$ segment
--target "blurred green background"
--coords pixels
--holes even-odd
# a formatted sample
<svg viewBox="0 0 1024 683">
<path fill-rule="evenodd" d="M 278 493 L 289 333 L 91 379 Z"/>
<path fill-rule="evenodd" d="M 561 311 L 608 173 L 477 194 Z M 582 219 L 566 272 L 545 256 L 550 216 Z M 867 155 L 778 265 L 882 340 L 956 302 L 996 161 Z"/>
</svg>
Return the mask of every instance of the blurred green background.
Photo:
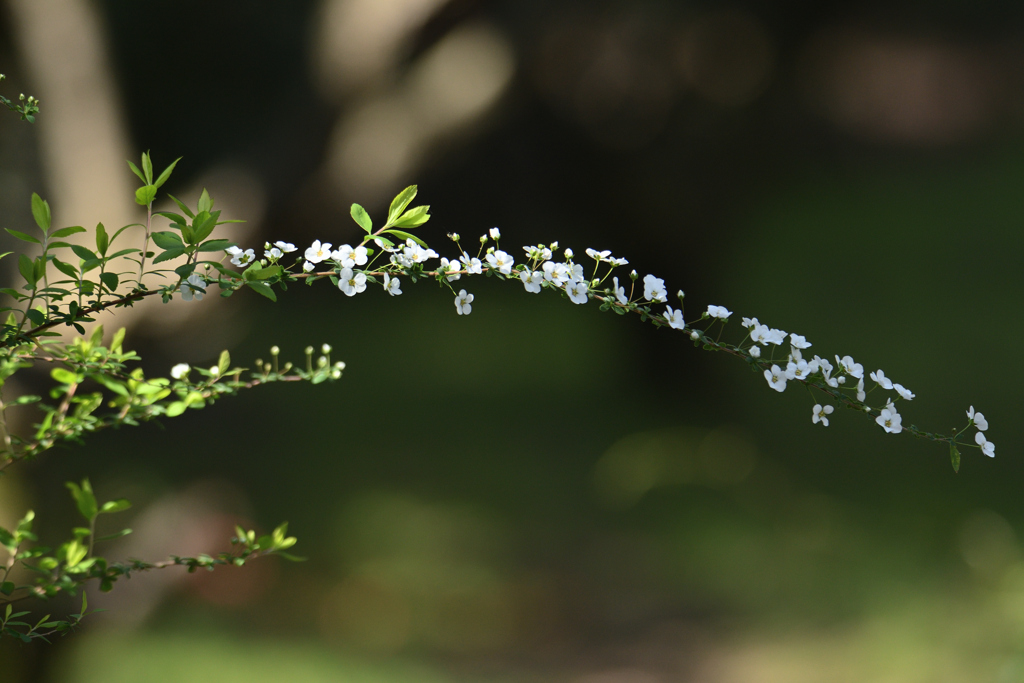
<svg viewBox="0 0 1024 683">
<path fill-rule="evenodd" d="M 254 294 L 128 312 L 129 340 L 155 374 L 178 362 L 211 363 L 223 347 L 246 364 L 275 344 L 297 361 L 306 345 L 330 342 L 349 369 L 334 386 L 273 386 L 158 425 L 99 435 L 82 448 L 57 450 L 0 481 L 0 525 L 33 506 L 51 539 L 76 523 L 62 482 L 89 476 L 101 497 L 128 497 L 137 504 L 118 521 L 136 529 L 110 556 L 157 557 L 219 550 L 236 521 L 266 529 L 287 519 L 307 563 L 264 562 L 202 575 L 139 575 L 90 603 L 108 610 L 53 646 L 0 643 L 4 682 L 251 681 L 463 682 L 568 681 L 587 683 L 1024 680 L 1024 555 L 1020 411 L 1024 214 L 1024 5 L 1005 1 L 880 3 L 405 0 L 201 1 L 8 0 L 0 4 L 0 69 L 10 77 L 3 94 L 31 93 L 43 101 L 35 126 L 0 116 L 0 227 L 26 228 L 32 190 L 50 199 L 57 223 L 120 225 L 136 219 L 125 160 L 149 148 L 158 167 L 184 155 L 167 189 L 192 202 L 205 186 L 229 216 L 250 221 L 231 235 L 251 247 L 268 240 L 352 242 L 359 231 L 346 213 L 354 200 L 379 216 L 398 189 L 415 182 L 434 216 L 423 236 L 444 254 L 446 231 L 471 239 L 498 225 L 509 253 L 539 241 L 609 250 L 687 292 L 688 318 L 712 303 L 807 336 L 822 357 L 849 354 L 916 391 L 903 419 L 936 432 L 962 425 L 971 403 L 989 417 L 997 458 L 967 449 L 958 476 L 942 447 L 889 435 L 859 416 L 839 410 L 826 430 L 810 423 L 810 399 L 794 388 L 778 396 L 741 363 L 695 349 L 677 334 L 490 280 L 472 280 L 473 314 L 456 317 L 449 295 L 424 282 L 392 300 L 377 288 L 351 300 L 328 287 L 291 289 L 276 306 Z M 24 392 L 45 381 L 43 373 L 24 379 Z"/>
</svg>

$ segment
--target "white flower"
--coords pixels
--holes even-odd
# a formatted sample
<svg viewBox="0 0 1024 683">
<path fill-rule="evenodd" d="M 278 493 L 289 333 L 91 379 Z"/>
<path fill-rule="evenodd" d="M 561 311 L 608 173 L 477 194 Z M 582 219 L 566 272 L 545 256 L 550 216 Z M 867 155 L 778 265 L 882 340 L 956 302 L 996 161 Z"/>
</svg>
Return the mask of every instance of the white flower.
<svg viewBox="0 0 1024 683">
<path fill-rule="evenodd" d="M 265 258 L 276 260 L 282 257 L 283 253 L 280 249 L 276 247 L 272 247 L 272 248 L 265 250 Z"/>
<path fill-rule="evenodd" d="M 990 457 L 994 457 L 994 451 L 995 447 L 993 442 L 987 440 L 986 436 L 980 431 L 976 433 L 975 439 L 976 443 L 980 446 L 983 453 Z"/>
<path fill-rule="evenodd" d="M 170 374 L 173 379 L 180 380 L 186 378 L 191 368 L 187 363 L 179 363 L 172 367 Z"/>
<path fill-rule="evenodd" d="M 295 245 L 287 242 L 281 241 L 274 242 L 274 246 L 281 250 L 281 252 L 286 253 L 290 253 L 296 251 Z"/>
<path fill-rule="evenodd" d="M 387 291 L 389 295 L 394 296 L 401 295 L 400 283 L 397 277 L 392 278 L 386 272 L 384 275 L 383 285 L 386 292 Z"/>
<path fill-rule="evenodd" d="M 541 290 L 544 277 L 542 273 L 538 271 L 532 271 L 525 269 L 520 272 L 520 278 L 527 292 L 534 293 L 539 293 Z"/>
<path fill-rule="evenodd" d="M 785 390 L 787 381 L 786 375 L 779 366 L 773 364 L 770 370 L 765 370 L 764 375 L 770 386 L 777 391 L 781 393 Z"/>
<path fill-rule="evenodd" d="M 883 427 L 884 430 L 889 433 L 900 433 L 902 429 L 901 423 L 902 419 L 891 402 L 885 408 L 881 410 L 880 414 L 876 419 L 876 423 Z"/>
<path fill-rule="evenodd" d="M 862 379 L 864 375 L 863 365 L 855 362 L 850 355 L 844 356 L 841 360 L 837 354 L 836 357 L 837 363 L 846 374 L 858 379 Z"/>
<path fill-rule="evenodd" d="M 588 298 L 588 283 L 584 280 L 578 280 L 574 279 L 567 285 L 566 290 L 571 301 L 576 304 L 583 304 L 587 302 Z"/>
<path fill-rule="evenodd" d="M 727 321 L 732 312 L 725 307 L 713 305 L 709 305 L 707 311 L 708 315 L 714 318 L 718 318 L 724 321 Z"/>
<path fill-rule="evenodd" d="M 469 315 L 472 309 L 471 304 L 474 299 L 474 295 L 468 293 L 463 288 L 459 293 L 455 300 L 455 306 L 459 315 Z"/>
<path fill-rule="evenodd" d="M 611 255 L 610 250 L 604 250 L 599 252 L 596 250 L 590 248 L 586 248 L 585 252 L 589 257 L 596 261 L 600 262 L 608 260 Z"/>
<path fill-rule="evenodd" d="M 841 378 L 835 378 L 831 377 L 831 372 L 833 371 L 833 367 L 830 362 L 815 355 L 814 357 L 814 361 L 819 367 L 823 377 L 828 385 L 834 388 L 838 388 Z"/>
<path fill-rule="evenodd" d="M 237 266 L 247 266 L 255 260 L 255 254 L 254 249 L 241 250 L 239 247 L 230 247 L 225 250 L 231 257 L 231 263 Z"/>
<path fill-rule="evenodd" d="M 545 279 L 559 287 L 563 286 L 569 279 L 569 269 L 567 265 L 563 263 L 556 263 L 552 261 L 546 261 L 542 267 Z"/>
<path fill-rule="evenodd" d="M 741 321 L 741 326 L 745 328 L 750 329 L 759 326 L 759 322 L 757 318 L 751 318 L 743 317 Z"/>
<path fill-rule="evenodd" d="M 314 263 L 310 261 L 305 261 L 303 265 L 303 271 L 306 272 L 311 272 L 315 267 Z"/>
<path fill-rule="evenodd" d="M 441 259 L 441 270 L 447 272 L 446 278 L 449 282 L 459 280 L 461 277 L 461 273 L 457 272 L 462 270 L 462 265 L 460 261 L 453 259 L 450 262 L 447 258 L 443 257 Z"/>
<path fill-rule="evenodd" d="M 368 260 L 368 256 L 367 249 L 363 246 L 354 248 L 347 244 L 342 245 L 330 255 L 332 259 L 338 263 L 343 268 L 352 268 L 358 265 L 365 265 Z"/>
<path fill-rule="evenodd" d="M 791 344 L 794 347 L 798 349 L 805 349 L 809 348 L 813 345 L 806 341 L 805 337 L 794 333 L 790 334 Z"/>
<path fill-rule="evenodd" d="M 491 268 L 495 269 L 505 275 L 510 275 L 513 264 L 513 258 L 504 251 L 499 250 L 486 255 L 486 260 Z"/>
<path fill-rule="evenodd" d="M 482 274 L 482 263 L 478 258 L 474 257 L 471 258 L 464 254 L 459 258 L 465 266 L 464 270 L 466 270 L 468 274 Z"/>
<path fill-rule="evenodd" d="M 884 389 L 889 390 L 893 389 L 893 384 L 891 380 L 885 377 L 884 372 L 880 369 L 875 372 L 870 373 L 870 378 Z"/>
<path fill-rule="evenodd" d="M 834 412 L 834 407 L 830 405 L 823 406 L 816 403 L 812 410 L 812 424 L 817 424 L 820 420 L 824 427 L 829 425 L 829 421 L 827 416 Z"/>
<path fill-rule="evenodd" d="M 403 250 L 403 255 L 407 261 L 413 264 L 423 263 L 432 258 L 437 258 L 438 254 L 432 249 L 425 249 L 411 239 L 407 239 L 405 248 Z"/>
<path fill-rule="evenodd" d="M 666 321 L 671 328 L 680 330 L 685 329 L 685 324 L 683 318 L 682 309 L 674 309 L 670 306 L 666 306 L 666 311 L 665 315 Z"/>
<path fill-rule="evenodd" d="M 756 345 L 752 345 L 748 350 L 748 351 L 753 358 L 759 358 L 761 355 L 760 347 Z"/>
<path fill-rule="evenodd" d="M 893 387 L 899 394 L 903 399 L 907 400 L 911 400 L 916 397 L 912 392 L 907 389 L 900 384 L 894 382 Z"/>
<path fill-rule="evenodd" d="M 980 431 L 986 431 L 989 427 L 987 420 L 981 412 L 975 412 L 975 411 L 972 405 L 967 413 L 968 418 L 973 421 L 976 428 Z"/>
<path fill-rule="evenodd" d="M 644 277 L 644 297 L 650 301 L 663 303 L 667 301 L 667 293 L 665 288 L 663 279 L 655 277 L 653 274 L 649 274 Z"/>
<path fill-rule="evenodd" d="M 621 266 L 628 265 L 628 260 L 624 258 L 613 258 L 609 261 L 615 266 Z"/>
<path fill-rule="evenodd" d="M 797 362 L 788 362 L 785 373 L 788 380 L 805 380 L 816 371 L 816 367 L 813 363 L 809 363 L 802 359 Z"/>
<path fill-rule="evenodd" d="M 362 292 L 366 290 L 366 275 L 363 273 L 355 273 L 349 268 L 343 268 L 338 276 L 339 278 L 338 286 L 340 290 L 350 297 Z"/>
<path fill-rule="evenodd" d="M 318 263 L 330 257 L 331 253 L 331 243 L 322 243 L 317 239 L 304 253 L 305 260 L 312 263 Z"/>
<path fill-rule="evenodd" d="M 492 227 L 489 231 L 490 238 L 496 241 L 500 239 L 500 230 L 496 227 Z"/>
<path fill-rule="evenodd" d="M 542 245 L 537 245 L 535 246 L 524 246 L 523 248 L 529 259 L 541 261 L 550 259 L 552 255 L 552 250 Z"/>
<path fill-rule="evenodd" d="M 785 331 L 775 328 L 770 329 L 767 337 L 767 341 L 777 346 L 783 343 L 787 335 Z"/>
<path fill-rule="evenodd" d="M 194 273 L 181 283 L 180 290 L 182 300 L 187 301 L 191 301 L 194 297 L 196 301 L 201 301 L 205 292 L 206 283 L 198 274 Z"/>
<path fill-rule="evenodd" d="M 864 381 L 862 377 L 858 381 L 856 389 L 857 393 L 857 400 L 861 402 L 865 401 L 866 395 L 864 388 Z"/>
<path fill-rule="evenodd" d="M 616 298 L 620 304 L 624 305 L 628 305 L 628 299 L 625 294 L 625 288 L 619 286 L 617 277 L 613 277 L 614 293 Z"/>
</svg>

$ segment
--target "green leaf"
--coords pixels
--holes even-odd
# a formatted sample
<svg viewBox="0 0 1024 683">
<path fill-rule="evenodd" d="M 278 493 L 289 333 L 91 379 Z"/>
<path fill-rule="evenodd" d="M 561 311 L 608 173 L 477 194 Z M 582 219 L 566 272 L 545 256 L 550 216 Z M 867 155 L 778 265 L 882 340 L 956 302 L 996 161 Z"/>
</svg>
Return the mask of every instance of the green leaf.
<svg viewBox="0 0 1024 683">
<path fill-rule="evenodd" d="M 196 263 L 187 263 L 174 269 L 174 271 L 181 279 L 186 279 L 194 272 L 197 265 Z"/>
<path fill-rule="evenodd" d="M 131 508 L 131 503 L 126 499 L 120 499 L 113 501 L 109 501 L 105 503 L 100 507 L 99 512 L 100 514 L 107 513 L 112 513 L 121 511 Z"/>
<path fill-rule="evenodd" d="M 0 593 L 8 596 L 12 594 L 15 589 L 15 584 L 10 581 L 4 581 L 0 586 Z"/>
<path fill-rule="evenodd" d="M 119 283 L 119 276 L 115 273 L 103 272 L 100 277 L 102 282 L 110 292 L 114 292 L 117 288 Z"/>
<path fill-rule="evenodd" d="M 199 251 L 211 252 L 222 251 L 232 246 L 236 246 L 234 242 L 224 239 L 215 239 L 213 240 L 209 240 L 203 243 L 199 247 Z"/>
<path fill-rule="evenodd" d="M 54 258 L 53 263 L 57 269 L 69 277 L 76 280 L 78 279 L 79 275 L 78 271 L 71 265 L 63 262 L 58 259 Z"/>
<path fill-rule="evenodd" d="M 85 228 L 81 226 L 71 226 L 56 230 L 48 235 L 52 238 L 63 238 L 77 233 L 86 232 Z"/>
<path fill-rule="evenodd" d="M 200 198 L 197 204 L 197 208 L 199 212 L 211 212 L 213 205 L 213 201 L 205 187 L 202 191 Z"/>
<path fill-rule="evenodd" d="M 104 256 L 109 246 L 109 238 L 104 226 L 102 223 L 98 223 L 96 229 L 96 238 L 97 252 Z"/>
<path fill-rule="evenodd" d="M 191 244 L 195 244 L 204 240 L 210 235 L 217 224 L 217 220 L 220 212 L 207 213 L 205 212 L 200 212 L 193 221 L 192 230 L 192 234 L 187 241 Z M 183 235 L 187 232 L 183 228 Z"/>
<path fill-rule="evenodd" d="M 283 271 L 282 267 L 278 265 L 270 266 L 263 268 L 256 263 L 243 272 L 243 278 L 247 281 L 254 281 L 267 280 L 280 275 Z"/>
<path fill-rule="evenodd" d="M 146 185 L 137 189 L 135 195 L 136 203 L 143 206 L 149 205 L 154 199 L 157 193 L 157 188 L 152 185 Z"/>
<path fill-rule="evenodd" d="M 51 372 L 51 377 L 59 383 L 69 385 L 78 383 L 80 379 L 76 373 L 64 368 L 54 368 Z"/>
<path fill-rule="evenodd" d="M 167 417 L 176 417 L 184 413 L 187 408 L 186 404 L 181 401 L 175 401 L 168 405 L 166 412 Z"/>
<path fill-rule="evenodd" d="M 166 168 L 160 175 L 154 184 L 158 188 L 162 186 L 169 178 L 176 164 L 182 159 L 179 157 Z"/>
<path fill-rule="evenodd" d="M 125 255 L 127 254 L 139 252 L 141 250 L 134 248 L 120 250 L 106 257 L 108 261 Z"/>
<path fill-rule="evenodd" d="M 398 219 L 417 194 L 417 186 L 413 185 L 406 188 L 396 196 L 390 206 L 387 225 L 391 226 Z"/>
<path fill-rule="evenodd" d="M 45 322 L 45 316 L 42 312 L 37 309 L 30 309 L 26 311 L 25 310 L 25 314 L 36 326 L 41 325 Z"/>
<path fill-rule="evenodd" d="M 427 222 L 430 218 L 428 205 L 421 205 L 407 211 L 393 224 L 394 227 L 411 229 L 419 226 Z"/>
<path fill-rule="evenodd" d="M 141 157 L 143 170 L 146 179 L 145 182 L 151 185 L 153 176 L 153 169 L 150 156 L 148 152 L 144 152 Z"/>
<path fill-rule="evenodd" d="M 262 295 L 273 301 L 277 302 L 276 296 L 271 287 L 263 282 L 257 281 L 246 282 L 250 288 Z"/>
<path fill-rule="evenodd" d="M 219 356 L 218 365 L 218 370 L 221 375 L 227 372 L 230 367 L 231 361 L 230 354 L 228 350 L 223 350 Z"/>
<path fill-rule="evenodd" d="M 151 238 L 156 245 L 163 249 L 180 249 L 185 247 L 181 239 L 175 232 L 166 231 L 152 233 Z"/>
<path fill-rule="evenodd" d="M 958 473 L 961 459 L 961 455 L 955 444 L 956 443 L 950 443 L 950 451 L 951 463 L 955 473 Z"/>
<path fill-rule="evenodd" d="M 118 532 L 100 537 L 96 538 L 95 541 L 98 542 L 117 539 L 132 533 L 132 529 L 127 528 Z"/>
<path fill-rule="evenodd" d="M 130 168 L 137 177 L 144 183 L 148 182 L 144 175 L 132 161 L 126 160 Z"/>
<path fill-rule="evenodd" d="M 372 230 L 372 221 L 368 214 L 362 206 L 354 202 L 351 207 L 351 216 L 360 227 L 368 234 L 370 234 Z"/>
<path fill-rule="evenodd" d="M 409 233 L 399 230 L 393 229 L 387 230 L 387 232 L 396 236 L 403 240 L 411 239 L 419 245 L 425 249 L 428 245 L 421 239 Z"/>
<path fill-rule="evenodd" d="M 16 230 L 5 228 L 7 232 L 16 238 L 20 240 L 36 244 L 41 244 L 41 241 L 38 239 Z"/>
<path fill-rule="evenodd" d="M 90 250 L 83 246 L 75 244 L 71 246 L 72 251 L 83 260 L 93 260 L 98 258 L 98 256 Z"/>
<path fill-rule="evenodd" d="M 66 482 L 66 486 L 71 492 L 72 497 L 75 501 L 79 511 L 86 520 L 92 522 L 98 513 L 98 505 L 88 478 L 82 480 L 81 487 L 73 482 Z"/>
<path fill-rule="evenodd" d="M 29 257 L 24 254 L 19 254 L 19 271 L 30 286 L 35 286 L 37 280 L 35 274 L 35 269 L 33 261 Z"/>
<path fill-rule="evenodd" d="M 183 213 L 191 219 L 195 219 L 195 216 L 191 210 L 182 202 L 172 195 L 168 194 L 168 195 L 177 205 L 181 209 Z M 185 221 L 179 221 L 183 223 Z"/>
<path fill-rule="evenodd" d="M 95 375 L 90 375 L 90 377 L 111 391 L 121 396 L 128 396 L 129 393 L 126 387 L 121 383 L 114 379 L 101 374 L 97 374 Z"/>
<path fill-rule="evenodd" d="M 40 228 L 44 234 L 48 232 L 51 226 L 51 213 L 50 208 L 47 202 L 40 198 L 38 194 L 33 193 L 31 199 L 31 210 L 36 223 Z"/>
<path fill-rule="evenodd" d="M 180 248 L 178 249 L 169 249 L 163 252 L 154 259 L 152 263 L 156 264 L 177 258 L 185 254 L 185 248 Z"/>
<path fill-rule="evenodd" d="M 69 569 L 74 567 L 80 563 L 86 556 L 88 551 L 84 544 L 76 539 L 67 544 L 65 555 L 66 564 Z"/>
<path fill-rule="evenodd" d="M 122 327 L 115 333 L 110 345 L 111 351 L 115 353 L 122 353 L 122 345 L 126 332 L 126 328 Z"/>
</svg>

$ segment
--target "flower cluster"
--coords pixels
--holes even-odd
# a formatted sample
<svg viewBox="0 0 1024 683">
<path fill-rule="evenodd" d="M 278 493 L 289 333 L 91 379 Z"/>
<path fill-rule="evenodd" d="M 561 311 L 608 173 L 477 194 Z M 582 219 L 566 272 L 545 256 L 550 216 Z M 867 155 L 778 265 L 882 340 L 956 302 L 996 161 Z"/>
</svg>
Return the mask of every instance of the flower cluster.
<svg viewBox="0 0 1024 683">
<path fill-rule="evenodd" d="M 470 315 L 475 296 L 463 287 L 457 291 L 451 283 L 476 275 L 519 281 L 527 293 L 537 294 L 546 289 L 560 293 L 573 304 L 582 305 L 593 299 L 600 302 L 602 310 L 639 314 L 642 320 L 686 333 L 695 345 L 741 357 L 760 371 L 771 389 L 781 393 L 794 381 L 825 394 L 826 401 L 813 401 L 812 423 L 828 426 L 837 404 L 868 413 L 885 432 L 895 434 L 908 431 L 921 438 L 948 442 L 955 448 L 957 437 L 943 437 L 906 426 L 897 406 L 916 397 L 912 391 L 888 378 L 881 368 L 867 375 L 873 386 L 866 388 L 864 366 L 849 356 L 833 355 L 834 361 L 810 352 L 812 345 L 805 336 L 765 325 L 756 318 L 741 318 L 746 335 L 737 345 L 719 340 L 733 313 L 725 306 L 709 305 L 699 319 L 687 321 L 684 316 L 684 292 L 678 291 L 679 308 L 671 306 L 665 281 L 653 274 L 639 275 L 635 269 L 622 278 L 615 269 L 629 264 L 626 259 L 613 256 L 610 251 L 587 248 L 584 253 L 593 263 L 592 270 L 575 260 L 573 249 L 560 249 L 557 242 L 522 247 L 525 258 L 520 264 L 500 246 L 501 231 L 494 227 L 480 237 L 476 254 L 465 251 L 459 234 L 448 234 L 460 253 L 445 258 L 407 232 L 390 229 L 391 222 L 374 233 L 362 207 L 353 206 L 353 216 L 367 234 L 359 246 L 343 245 L 332 252 L 331 243 L 314 241 L 300 260 L 302 274 L 285 269 L 286 277 L 331 278 L 348 297 L 366 291 L 370 284 L 381 285 L 390 296 L 402 295 L 400 278 L 432 278 L 452 292 L 457 315 Z M 987 427 L 983 414 L 968 411 L 969 424 L 979 428 L 974 442 L 987 455 L 994 456 L 994 446 L 983 433 Z M 278 264 L 282 255 L 296 249 L 291 243 L 275 242 L 258 265 L 264 268 Z M 226 252 L 237 266 L 253 262 L 253 251 L 233 247 Z M 868 393 L 884 392 L 879 403 L 867 404 Z M 182 283 L 200 297 L 199 283 Z M 709 332 L 714 324 L 722 327 L 713 340 Z M 316 271 L 318 264 L 326 264 L 327 270 Z M 403 240 L 396 243 L 389 236 L 398 236 Z M 397 215 L 393 204 L 390 222 Z M 430 270 L 433 259 L 440 262 Z"/>
</svg>

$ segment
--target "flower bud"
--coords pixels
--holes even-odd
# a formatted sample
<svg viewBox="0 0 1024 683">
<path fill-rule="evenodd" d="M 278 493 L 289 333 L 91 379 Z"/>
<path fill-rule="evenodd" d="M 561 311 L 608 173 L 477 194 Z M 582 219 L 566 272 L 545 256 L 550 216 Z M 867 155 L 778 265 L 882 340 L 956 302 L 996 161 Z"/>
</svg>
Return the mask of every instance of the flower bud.
<svg viewBox="0 0 1024 683">
<path fill-rule="evenodd" d="M 322 345 L 322 349 L 321 349 L 323 354 L 326 355 L 331 353 L 332 348 L 328 343 L 327 345 L 326 343 Z"/>
<path fill-rule="evenodd" d="M 317 363 L 317 367 L 319 368 L 323 368 L 327 366 L 328 364 L 328 360 L 326 356 L 320 356 L 318 359 Z"/>
<path fill-rule="evenodd" d="M 315 351 L 315 349 L 311 346 L 307 346 L 305 350 L 305 354 L 308 356 L 312 356 Z"/>
<path fill-rule="evenodd" d="M 270 373 L 272 369 L 272 365 L 270 363 L 266 363 L 263 368 L 264 373 Z"/>
<path fill-rule="evenodd" d="M 629 277 L 630 275 L 631 280 L 636 281 L 638 278 L 638 274 L 636 270 L 632 270 L 630 274 Z"/>
<path fill-rule="evenodd" d="M 495 227 L 489 230 L 489 234 L 491 239 L 496 240 L 496 241 L 500 239 L 500 232 L 499 228 Z"/>
<path fill-rule="evenodd" d="M 278 356 L 280 352 L 280 351 L 279 347 L 275 345 L 270 348 L 270 352 L 272 356 Z"/>
<path fill-rule="evenodd" d="M 572 259 L 574 255 L 574 251 L 570 248 L 566 248 L 564 251 L 565 258 L 568 259 Z"/>
<path fill-rule="evenodd" d="M 681 290 L 680 289 L 677 293 L 677 296 L 680 300 L 681 302 L 685 297 L 685 295 L 683 291 Z"/>
<path fill-rule="evenodd" d="M 700 336 L 698 331 L 697 330 L 693 330 L 690 334 L 690 339 L 694 341 L 695 341 L 699 340 Z"/>
<path fill-rule="evenodd" d="M 293 365 L 291 362 L 287 362 L 283 367 L 282 369 L 282 373 L 286 373 L 290 371 L 292 369 Z"/>
<path fill-rule="evenodd" d="M 343 361 L 337 361 L 334 365 L 334 367 L 338 370 L 344 370 L 346 367 L 346 363 Z"/>
<path fill-rule="evenodd" d="M 209 368 L 209 372 L 214 376 L 219 376 L 219 367 L 215 365 Z"/>
<path fill-rule="evenodd" d="M 487 240 L 488 242 L 488 237 L 485 235 L 484 235 L 480 237 L 480 241 L 481 245 L 486 244 Z"/>
<path fill-rule="evenodd" d="M 457 233 L 448 233 L 448 238 L 454 242 L 459 242 L 461 236 Z"/>
<path fill-rule="evenodd" d="M 341 370 L 335 369 L 331 371 L 331 377 L 336 380 L 341 378 L 342 374 Z"/>
</svg>

